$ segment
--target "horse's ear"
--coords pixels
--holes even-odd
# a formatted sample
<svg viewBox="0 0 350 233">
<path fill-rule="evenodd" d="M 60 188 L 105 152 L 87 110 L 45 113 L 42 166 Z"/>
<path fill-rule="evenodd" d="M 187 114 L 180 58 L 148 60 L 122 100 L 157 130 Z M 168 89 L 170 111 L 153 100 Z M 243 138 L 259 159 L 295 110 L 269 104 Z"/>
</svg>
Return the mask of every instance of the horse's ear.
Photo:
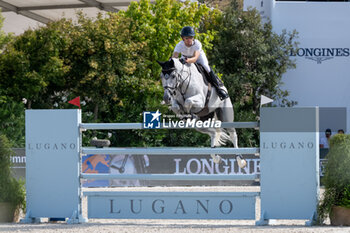
<svg viewBox="0 0 350 233">
<path fill-rule="evenodd" d="M 157 61 L 157 62 L 160 66 L 164 67 L 166 62 Z"/>
<path fill-rule="evenodd" d="M 172 58 L 169 60 L 170 64 L 171 67 L 175 67 L 175 64 L 173 59 Z"/>
</svg>

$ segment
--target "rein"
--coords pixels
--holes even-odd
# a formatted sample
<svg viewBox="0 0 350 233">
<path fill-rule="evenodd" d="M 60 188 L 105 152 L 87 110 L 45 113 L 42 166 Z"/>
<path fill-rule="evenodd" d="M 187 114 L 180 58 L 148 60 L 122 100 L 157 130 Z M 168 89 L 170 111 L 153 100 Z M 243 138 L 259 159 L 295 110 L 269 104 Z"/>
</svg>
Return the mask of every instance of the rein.
<svg viewBox="0 0 350 233">
<path fill-rule="evenodd" d="M 183 99 L 185 99 L 184 96 L 188 89 L 191 81 L 192 75 L 191 77 L 191 73 L 190 71 L 188 75 L 184 80 L 183 78 L 182 82 L 178 85 L 180 89 L 180 93 L 183 97 Z M 183 93 L 182 90 L 181 92 L 183 86 L 187 79 L 189 79 L 188 83 Z M 180 78 L 181 77 L 179 73 L 177 73 L 179 75 L 176 77 Z M 181 72 L 182 74 L 184 69 L 184 64 L 183 67 L 183 68 Z"/>
</svg>

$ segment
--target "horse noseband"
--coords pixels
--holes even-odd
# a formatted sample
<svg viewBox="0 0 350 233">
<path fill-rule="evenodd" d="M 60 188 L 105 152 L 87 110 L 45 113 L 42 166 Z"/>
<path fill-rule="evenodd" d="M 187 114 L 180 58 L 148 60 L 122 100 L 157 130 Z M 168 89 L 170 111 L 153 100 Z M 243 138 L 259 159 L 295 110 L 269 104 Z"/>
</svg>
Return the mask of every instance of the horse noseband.
<svg viewBox="0 0 350 233">
<path fill-rule="evenodd" d="M 168 90 L 169 94 L 172 96 L 176 95 L 176 87 L 164 86 L 166 87 L 162 87 L 166 90 Z"/>
</svg>

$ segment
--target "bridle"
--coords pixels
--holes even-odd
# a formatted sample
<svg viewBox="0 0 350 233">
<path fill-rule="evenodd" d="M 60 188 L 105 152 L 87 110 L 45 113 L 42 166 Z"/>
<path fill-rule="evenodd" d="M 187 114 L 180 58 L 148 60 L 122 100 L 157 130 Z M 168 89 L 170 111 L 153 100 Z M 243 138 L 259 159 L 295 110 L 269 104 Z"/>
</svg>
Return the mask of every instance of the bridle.
<svg viewBox="0 0 350 233">
<path fill-rule="evenodd" d="M 175 76 L 175 85 L 173 86 L 168 86 L 170 85 L 163 86 L 164 90 L 168 90 L 171 96 L 175 96 L 177 91 L 182 95 L 183 99 L 185 99 L 185 97 L 184 96 L 188 89 L 191 81 L 191 75 L 190 68 L 186 78 L 183 78 L 181 74 L 187 72 L 185 71 L 184 70 L 184 64 L 180 72 L 177 71 L 175 67 L 163 71 L 168 72 L 164 75 L 164 79 L 168 80 L 170 78 L 174 78 Z M 185 89 L 183 91 L 183 88 L 185 85 Z M 187 80 L 187 84 L 186 86 L 186 82 Z"/>
</svg>

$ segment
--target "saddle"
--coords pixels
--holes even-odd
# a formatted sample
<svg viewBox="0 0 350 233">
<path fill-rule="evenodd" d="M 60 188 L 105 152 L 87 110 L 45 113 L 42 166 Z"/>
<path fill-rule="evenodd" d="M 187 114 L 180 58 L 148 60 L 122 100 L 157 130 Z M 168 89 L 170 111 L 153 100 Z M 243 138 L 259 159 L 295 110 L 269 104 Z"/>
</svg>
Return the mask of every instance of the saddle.
<svg viewBox="0 0 350 233">
<path fill-rule="evenodd" d="M 208 81 L 210 77 L 209 78 L 209 74 L 201 64 L 194 62 L 196 63 L 194 63 L 197 69 L 201 74 L 206 85 L 208 85 Z"/>
</svg>

